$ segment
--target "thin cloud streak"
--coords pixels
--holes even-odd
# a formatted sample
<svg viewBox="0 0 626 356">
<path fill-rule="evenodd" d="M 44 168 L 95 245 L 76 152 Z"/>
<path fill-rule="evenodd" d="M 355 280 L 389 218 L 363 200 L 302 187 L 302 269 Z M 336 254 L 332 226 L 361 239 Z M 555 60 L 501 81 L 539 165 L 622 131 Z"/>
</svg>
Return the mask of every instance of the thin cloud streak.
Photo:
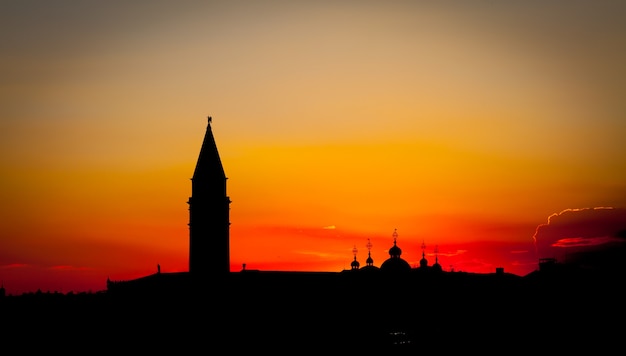
<svg viewBox="0 0 626 356">
<path fill-rule="evenodd" d="M 0 268 L 5 269 L 12 269 L 21 268 L 25 268 L 30 266 L 29 264 L 17 263 L 11 263 L 13 264 L 9 264 L 2 266 L 0 266 Z"/>
<path fill-rule="evenodd" d="M 89 267 L 77 267 L 69 265 L 56 265 L 58 266 L 53 266 L 49 268 L 53 270 L 73 271 L 85 271 L 94 270 L 93 268 Z"/>
<path fill-rule="evenodd" d="M 601 245 L 614 242 L 620 242 L 623 240 L 618 238 L 609 236 L 602 237 L 594 237 L 590 238 L 586 237 L 579 237 L 559 239 L 554 243 L 550 246 L 557 247 L 561 247 L 565 248 L 569 247 L 588 246 L 592 246 Z"/>
</svg>

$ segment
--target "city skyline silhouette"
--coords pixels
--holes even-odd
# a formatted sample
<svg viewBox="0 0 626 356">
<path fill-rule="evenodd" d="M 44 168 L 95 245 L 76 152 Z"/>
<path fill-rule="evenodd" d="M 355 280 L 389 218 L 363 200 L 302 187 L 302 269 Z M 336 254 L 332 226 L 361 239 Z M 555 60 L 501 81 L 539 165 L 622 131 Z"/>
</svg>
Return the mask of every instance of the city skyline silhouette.
<svg viewBox="0 0 626 356">
<path fill-rule="evenodd" d="M 232 352 L 258 351 L 283 353 L 301 349 L 373 351 L 401 354 L 438 350 L 442 342 L 464 342 L 464 350 L 496 351 L 504 344 L 517 342 L 530 325 L 537 338 L 519 349 L 542 347 L 548 350 L 563 350 L 567 346 L 554 341 L 554 333 L 580 333 L 580 328 L 593 323 L 594 329 L 584 331 L 586 339 L 577 346 L 591 347 L 615 331 L 606 321 L 606 314 L 623 315 L 622 306 L 624 269 L 610 263 L 601 265 L 560 263 L 551 257 L 538 260 L 538 270 L 524 277 L 506 273 L 501 267 L 488 274 L 443 270 L 436 254 L 433 262 L 426 258 L 426 243 L 422 242 L 422 257 L 418 266 L 412 266 L 404 259 L 398 232 L 394 229 L 388 258 L 376 265 L 369 254 L 363 266 L 357 261 L 358 249 L 354 246 L 351 268 L 335 272 L 264 271 L 243 267 L 238 273 L 229 270 L 230 206 L 225 175 L 213 134 L 210 116 L 192 182 L 192 194 L 189 200 L 189 272 L 162 273 L 160 264 L 156 264 L 156 272 L 133 280 L 119 281 L 107 280 L 107 290 L 94 293 L 26 293 L 19 296 L 7 296 L 2 286 L 0 306 L 10 329 L 3 334 L 48 338 L 53 342 L 71 345 L 69 338 L 79 337 L 84 342 L 94 343 L 101 338 L 113 338 L 132 350 L 157 351 L 169 346 L 178 352 L 192 352 L 202 346 L 217 350 L 225 348 Z M 478 326 L 454 330 L 451 325 L 463 322 L 479 321 Z M 547 305 L 552 316 L 544 321 L 540 319 Z M 103 350 L 115 350 L 119 345 L 104 345 Z M 601 347 L 616 346 L 610 341 Z"/>
<path fill-rule="evenodd" d="M 231 251 L 230 220 L 230 198 L 227 193 L 227 178 L 211 125 L 212 119 L 209 115 L 207 126 L 192 178 L 192 195 L 187 202 L 189 209 L 189 262 L 187 271 L 170 271 L 171 274 L 179 274 L 197 269 L 205 271 L 196 273 L 210 274 L 222 269 L 222 273 L 234 272 L 230 258 Z M 619 257 L 623 252 L 624 244 L 626 210 L 618 208 L 601 207 L 590 209 L 567 209 L 549 216 L 547 223 L 538 225 L 533 238 L 537 258 L 533 272 L 540 268 L 540 261 L 566 262 L 575 267 L 583 267 L 589 269 L 620 270 Z M 428 266 L 427 253 L 427 246 L 424 238 L 421 243 L 421 259 L 417 259 L 418 254 L 413 251 L 413 262 L 408 262 L 400 256 L 402 250 L 395 244 L 399 234 L 396 227 L 391 235 L 393 245 L 387 240 L 389 258 L 373 260 L 371 253 L 373 245 L 369 237 L 366 245 L 368 253 L 363 270 L 389 269 L 393 268 L 416 269 Z M 350 266 L 332 271 L 308 271 L 311 272 L 337 272 L 360 269 L 358 254 L 359 250 L 355 244 L 351 251 L 352 261 L 345 254 Z M 435 244 L 433 253 L 429 250 L 428 257 L 436 259 L 434 265 L 428 267 L 455 272 L 454 265 L 446 266 L 439 263 L 439 247 Z M 587 221 L 580 218 L 571 223 L 555 223 L 569 214 L 587 215 Z M 557 258 L 549 250 L 560 246 L 567 247 L 568 253 Z M 216 226 L 221 226 L 217 230 L 224 236 L 220 239 L 207 239 L 202 235 L 215 234 Z M 485 273 L 511 273 L 501 266 L 493 266 L 492 270 Z M 112 278 L 108 277 L 104 288 L 89 292 L 98 292 L 110 288 Z M 562 238 L 561 229 L 571 236 L 579 234 L 576 238 Z M 245 261 L 241 266 L 241 271 L 251 268 Z M 161 274 L 161 264 L 157 262 L 157 274 Z M 198 225 L 195 230 L 192 227 L 194 219 Z M 282 269 L 286 272 L 297 272 L 298 270 Z M 4 280 L 1 287 L 6 295 Z M 200 202 L 194 210 L 194 201 Z M 64 291 L 53 290 L 56 294 Z M 252 270 L 260 270 L 252 265 Z M 43 289 L 37 288 L 38 293 Z"/>
</svg>

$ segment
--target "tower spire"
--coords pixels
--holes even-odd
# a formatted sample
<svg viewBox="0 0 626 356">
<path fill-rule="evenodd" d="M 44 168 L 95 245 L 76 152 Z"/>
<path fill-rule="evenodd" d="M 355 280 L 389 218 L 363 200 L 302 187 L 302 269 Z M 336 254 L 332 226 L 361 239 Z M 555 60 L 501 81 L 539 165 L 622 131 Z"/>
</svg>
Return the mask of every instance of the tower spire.
<svg viewBox="0 0 626 356">
<path fill-rule="evenodd" d="M 212 117 L 208 116 L 207 127 L 192 179 L 192 194 L 188 201 L 189 207 L 189 231 L 190 235 L 189 248 L 189 272 L 196 275 L 223 274 L 230 272 L 229 248 L 229 233 L 230 223 L 229 218 L 230 200 L 227 194 L 226 185 L 227 180 L 211 127 Z"/>
</svg>

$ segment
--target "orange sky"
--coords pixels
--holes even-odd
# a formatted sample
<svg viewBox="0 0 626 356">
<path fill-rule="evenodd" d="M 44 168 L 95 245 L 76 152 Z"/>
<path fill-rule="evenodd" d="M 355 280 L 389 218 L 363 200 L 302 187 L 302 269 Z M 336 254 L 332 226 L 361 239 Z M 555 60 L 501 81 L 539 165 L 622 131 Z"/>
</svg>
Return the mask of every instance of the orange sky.
<svg viewBox="0 0 626 356">
<path fill-rule="evenodd" d="M 163 272 L 188 270 L 188 198 L 191 193 L 191 180 L 209 115 L 228 180 L 231 201 L 231 270 L 238 271 L 243 263 L 253 269 L 339 271 L 350 266 L 353 247 L 364 264 L 369 238 L 376 266 L 387 258 L 394 228 L 405 260 L 416 265 L 425 242 L 427 257 L 432 264 L 436 245 L 443 269 L 493 273 L 497 266 L 521 276 L 537 268 L 538 257 L 562 256 L 552 251 L 535 252 L 535 234 L 551 215 L 575 209 L 574 216 L 602 214 L 610 209 L 584 209 L 598 207 L 626 208 L 626 101 L 626 5 L 618 2 L 547 1 L 539 3 L 376 1 L 258 2 L 133 1 L 85 2 L 35 1 L 0 4 L 0 199 L 0 279 L 9 294 L 45 290 L 69 292 L 106 289 L 106 279 L 127 279 L 154 273 L 158 262 Z M 623 220 L 622 209 L 614 209 L 616 228 L 603 234 L 619 234 Z M 571 230 L 557 241 L 581 236 Z"/>
</svg>

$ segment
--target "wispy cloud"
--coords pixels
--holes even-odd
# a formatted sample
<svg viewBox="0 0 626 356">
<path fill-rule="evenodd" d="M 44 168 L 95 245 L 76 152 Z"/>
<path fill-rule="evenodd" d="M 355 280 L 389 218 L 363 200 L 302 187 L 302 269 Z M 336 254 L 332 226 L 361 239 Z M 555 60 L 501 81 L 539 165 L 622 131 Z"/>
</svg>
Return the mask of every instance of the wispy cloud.
<svg viewBox="0 0 626 356">
<path fill-rule="evenodd" d="M 467 250 L 458 250 L 454 251 L 446 252 L 441 252 L 437 253 L 438 256 L 450 257 L 457 256 L 461 255 L 467 252 Z M 432 256 L 436 255 L 433 253 L 432 253 L 428 256 L 434 255 Z"/>
<path fill-rule="evenodd" d="M 329 253 L 320 251 L 305 251 L 301 250 L 299 251 L 295 251 L 295 253 L 303 255 L 311 256 L 315 256 L 320 258 L 337 257 L 341 257 L 334 254 Z"/>
<path fill-rule="evenodd" d="M 24 268 L 29 266 L 28 264 L 18 263 L 11 263 L 13 264 L 9 264 L 1 266 L 0 267 L 0 268 L 5 269 L 11 269 L 20 268 Z"/>
<path fill-rule="evenodd" d="M 607 236 L 602 237 L 579 237 L 567 238 L 559 239 L 550 246 L 557 247 L 563 247 L 565 248 L 570 247 L 589 246 L 600 245 L 609 243 L 614 242 L 621 242 L 621 239 L 615 237 Z"/>
<path fill-rule="evenodd" d="M 58 271 L 82 271 L 89 270 L 92 268 L 86 267 L 79 267 L 68 265 L 56 265 L 58 266 L 54 266 L 50 267 L 50 269 Z"/>
</svg>

